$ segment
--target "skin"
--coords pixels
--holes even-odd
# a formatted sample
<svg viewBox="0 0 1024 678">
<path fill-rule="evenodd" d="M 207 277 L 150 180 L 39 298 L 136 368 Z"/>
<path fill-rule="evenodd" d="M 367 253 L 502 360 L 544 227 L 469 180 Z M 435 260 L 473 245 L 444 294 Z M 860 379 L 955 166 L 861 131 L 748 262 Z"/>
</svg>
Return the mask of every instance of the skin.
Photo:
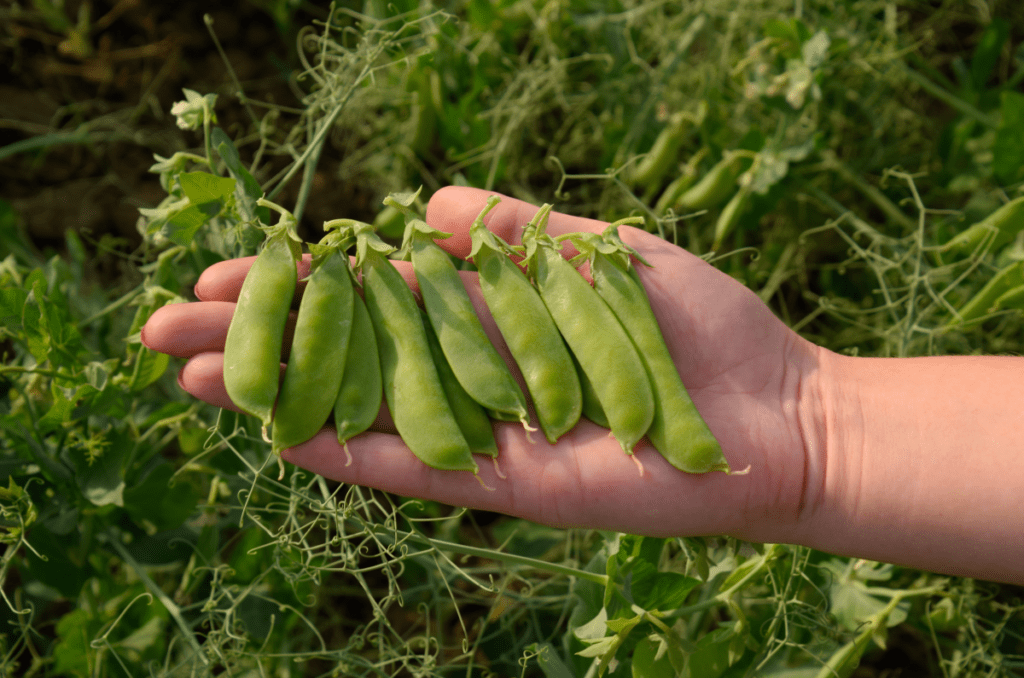
<svg viewBox="0 0 1024 678">
<path fill-rule="evenodd" d="M 1024 361 L 1014 357 L 859 358 L 837 355 L 802 339 L 777 319 L 752 291 L 687 252 L 640 230 L 622 227 L 619 235 L 655 267 L 638 270 L 681 376 L 734 470 L 750 467 L 747 475 L 689 475 L 673 468 L 643 440 L 635 451 L 647 470 L 642 478 L 606 430 L 584 421 L 552 446 L 537 438 L 531 445 L 519 423 L 496 423 L 495 432 L 507 481 L 484 465 L 479 476 L 496 490 L 487 493 L 470 474 L 434 471 L 415 459 L 397 436 L 386 432 L 368 432 L 349 441 L 355 461 L 347 468 L 333 431 L 324 431 L 305 444 L 284 452 L 284 459 L 330 478 L 452 504 L 502 512 L 550 525 L 608 529 L 653 536 L 726 534 L 753 541 L 797 543 L 837 554 L 890 562 L 945 573 L 1024 585 L 1024 462 L 1019 433 L 1024 427 Z M 197 303 L 166 306 L 155 313 L 143 330 L 142 341 L 153 350 L 189 357 L 178 378 L 184 390 L 216 406 L 232 407 L 223 387 L 222 356 L 209 340 L 226 332 L 234 299 L 252 259 L 219 263 L 207 270 L 196 285 Z M 485 203 L 487 191 L 448 187 L 433 195 L 427 213 L 428 224 L 456 235 L 444 241 L 447 250 L 464 257 L 470 249 L 468 227 Z M 507 198 L 487 217 L 487 227 L 513 244 L 538 207 Z M 575 230 L 602 231 L 606 224 L 553 213 L 548 230 L 553 235 Z M 464 279 L 492 341 L 493 324 L 469 273 Z M 416 284 L 410 267 L 396 265 L 407 281 Z"/>
</svg>

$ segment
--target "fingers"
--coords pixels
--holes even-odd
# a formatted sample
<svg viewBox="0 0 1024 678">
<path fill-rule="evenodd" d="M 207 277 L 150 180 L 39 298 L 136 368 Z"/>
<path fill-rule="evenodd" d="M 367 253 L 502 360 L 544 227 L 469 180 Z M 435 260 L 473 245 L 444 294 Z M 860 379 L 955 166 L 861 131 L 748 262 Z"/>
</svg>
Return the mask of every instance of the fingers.
<svg viewBox="0 0 1024 678">
<path fill-rule="evenodd" d="M 231 400 L 226 391 L 223 376 L 223 352 L 209 352 L 197 355 L 191 358 L 181 370 L 178 376 L 178 381 L 181 388 L 193 396 L 214 406 L 239 412 L 241 411 Z"/>
<path fill-rule="evenodd" d="M 141 330 L 141 339 L 144 345 L 152 350 L 178 357 L 188 358 L 206 352 L 223 352 L 227 333 L 236 303 L 224 301 L 202 301 L 202 302 L 166 305 L 155 311 Z M 282 361 L 289 354 L 297 315 L 291 311 L 286 322 L 282 352 Z"/>
<path fill-rule="evenodd" d="M 660 536 L 672 534 L 727 533 L 736 528 L 736 515 L 724 509 L 723 494 L 742 490 L 734 477 L 727 486 L 724 473 L 692 477 L 673 468 L 649 445 L 639 445 L 636 456 L 645 468 L 642 476 L 634 462 L 608 435 L 607 430 L 585 421 L 554 446 L 541 439 L 531 444 L 517 424 L 496 423 L 495 434 L 501 454 L 498 461 L 505 478 L 500 478 L 489 459 L 477 455 L 480 480 L 494 491 L 488 491 L 468 472 L 435 471 L 416 458 L 395 434 L 369 433 L 358 436 L 347 443 L 353 462 L 346 467 L 347 458 L 331 429 L 326 429 L 309 441 L 282 453 L 284 459 L 327 478 L 455 505 L 500 512 L 559 527 L 586 527 Z"/>
<path fill-rule="evenodd" d="M 471 247 L 469 227 L 484 207 L 490 195 L 498 195 L 503 199 L 483 220 L 488 229 L 512 245 L 521 244 L 522 229 L 538 211 L 539 206 L 493 192 L 467 187 L 450 186 L 441 189 L 432 196 L 427 208 L 427 223 L 440 230 L 453 233 L 453 237 L 437 242 L 454 255 L 464 259 L 468 257 Z M 601 233 L 607 226 L 606 222 L 554 212 L 550 213 L 547 232 L 553 236 L 571 232 L 587 231 Z M 575 252 L 569 247 L 565 252 Z"/>
<path fill-rule="evenodd" d="M 213 264 L 202 273 L 194 288 L 195 296 L 201 301 L 221 301 L 236 302 L 244 280 L 256 257 L 253 256 L 227 260 Z M 298 281 L 293 308 L 297 308 L 297 300 L 301 298 L 301 293 L 305 286 L 303 279 L 309 275 L 312 256 L 305 253 L 297 264 Z"/>
<path fill-rule="evenodd" d="M 453 234 L 450 238 L 437 241 L 445 250 L 462 259 L 467 259 L 472 246 L 468 229 L 485 205 L 488 197 L 497 193 L 466 187 L 446 187 L 435 193 L 427 206 L 427 221 L 434 227 Z M 196 297 L 202 301 L 236 301 L 244 279 L 256 257 L 247 257 L 216 263 L 205 270 L 195 286 Z M 523 228 L 535 214 L 540 207 L 517 199 L 502 196 L 502 202 L 488 214 L 485 223 L 490 230 L 511 244 L 520 245 Z M 600 232 L 608 225 L 601 221 L 552 212 L 548 224 L 548 233 L 554 236 L 566 233 L 583 231 Z M 411 269 L 399 262 L 394 263 L 417 294 L 418 289 Z M 311 257 L 307 253 L 298 264 L 299 281 L 308 274 Z M 563 253 L 567 258 L 578 254 L 570 243 L 563 245 Z M 304 283 L 300 282 L 296 290 L 296 299 L 300 298 Z"/>
</svg>

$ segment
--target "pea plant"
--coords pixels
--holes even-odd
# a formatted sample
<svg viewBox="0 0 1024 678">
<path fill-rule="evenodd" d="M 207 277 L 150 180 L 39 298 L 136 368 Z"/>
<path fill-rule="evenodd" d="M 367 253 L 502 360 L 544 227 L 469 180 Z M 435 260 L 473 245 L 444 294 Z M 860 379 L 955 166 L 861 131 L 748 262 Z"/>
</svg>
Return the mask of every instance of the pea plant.
<svg viewBox="0 0 1024 678">
<path fill-rule="evenodd" d="M 156 308 L 188 300 L 200 272 L 217 261 L 266 251 L 293 265 L 304 239 L 326 294 L 343 294 L 349 274 L 337 256 L 354 221 L 366 225 L 364 274 L 389 290 L 387 252 L 401 243 L 409 211 L 422 216 L 423 197 L 446 184 L 478 186 L 609 222 L 625 217 L 703 257 L 753 288 L 791 327 L 830 349 L 870 356 L 1019 351 L 1024 280 L 1021 205 L 1024 65 L 1009 21 L 978 16 L 976 45 L 947 72 L 926 31 L 962 30 L 961 18 L 938 10 L 926 26 L 896 2 L 769 2 L 739 10 L 728 4 L 457 2 L 442 12 L 405 0 L 339 8 L 297 33 L 293 106 L 250 100 L 241 81 L 225 85 L 230 94 L 187 91 L 167 108 L 196 146 L 154 161 L 166 198 L 140 211 L 138 251 L 113 240 L 89 243 L 70 230 L 61 253 L 37 251 L 11 206 L 0 202 L 0 458 L 10 477 L 0 488 L 0 674 L 33 676 L 644 676 L 850 676 L 861 666 L 942 676 L 1020 676 L 1024 665 L 1024 607 L 1017 589 L 830 555 L 786 544 L 751 544 L 724 537 L 653 538 L 599 531 L 563 530 L 337 483 L 276 462 L 274 451 L 309 432 L 285 427 L 264 441 L 265 388 L 242 383 L 255 416 L 235 415 L 192 400 L 176 385 L 171 359 L 142 346 L 138 333 Z M 481 224 L 472 231 L 474 258 L 487 302 L 534 289 Z M 312 237 L 308 214 L 323 208 L 325 173 L 360 199 L 328 205 L 335 228 Z M 625 273 L 600 251 L 615 241 L 612 233 L 591 245 L 596 280 Z M 423 270 L 442 265 L 423 237 L 410 232 L 408 255 Z M 539 435 L 558 438 L 572 417 L 556 408 L 542 409 Z M 390 309 L 361 304 L 353 294 L 349 336 Z M 425 333 L 419 351 L 445 351 L 416 307 L 404 309 Z M 103 284 L 94 269 L 97 256 L 125 269 L 117 285 Z M 357 435 L 374 415 L 353 409 L 340 437 Z M 538 269 L 549 245 L 539 220 L 533 233 Z M 629 423 L 606 411 L 611 428 L 629 440 Z M 219 121 L 234 106 L 248 123 L 229 127 Z M 492 404 L 519 420 L 518 401 Z M 281 279 L 279 297 L 296 281 Z"/>
</svg>

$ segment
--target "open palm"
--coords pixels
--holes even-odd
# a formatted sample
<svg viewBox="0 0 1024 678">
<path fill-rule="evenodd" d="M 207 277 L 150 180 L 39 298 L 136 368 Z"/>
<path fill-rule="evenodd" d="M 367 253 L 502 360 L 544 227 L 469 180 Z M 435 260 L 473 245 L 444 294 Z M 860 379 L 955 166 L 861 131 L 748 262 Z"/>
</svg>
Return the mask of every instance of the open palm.
<svg viewBox="0 0 1024 678">
<path fill-rule="evenodd" d="M 282 455 L 288 461 L 332 479 L 379 488 L 399 494 L 506 513 L 552 525 L 611 529 L 652 536 L 726 534 L 757 540 L 784 539 L 796 526 L 815 459 L 810 411 L 815 411 L 818 348 L 791 332 L 748 288 L 684 250 L 640 230 L 622 226 L 620 236 L 653 266 L 638 271 L 683 381 L 734 470 L 749 469 L 745 474 L 688 475 L 670 466 L 644 438 L 634 452 L 646 470 L 642 476 L 606 430 L 584 420 L 552 446 L 538 434 L 529 440 L 519 423 L 494 423 L 504 480 L 487 463 L 481 466 L 480 476 L 494 491 L 485 490 L 469 473 L 437 471 L 422 464 L 387 426 L 385 412 L 375 429 L 350 441 L 351 466 L 330 428 Z M 223 387 L 223 344 L 239 290 L 253 258 L 225 261 L 206 270 L 195 289 L 200 302 L 163 307 L 144 327 L 143 340 L 152 349 L 189 359 L 178 378 L 183 388 L 196 397 L 221 407 L 234 408 Z M 470 249 L 469 227 L 491 193 L 455 186 L 435 193 L 428 207 L 427 222 L 454 235 L 439 243 L 454 255 L 466 258 Z M 537 207 L 506 197 L 486 218 L 488 228 L 514 245 Z M 504 355 L 509 356 L 479 292 L 474 273 L 462 275 L 486 330 Z M 603 230 L 605 223 L 552 212 L 548 233 Z M 396 262 L 409 284 L 417 287 L 410 267 Z"/>
</svg>

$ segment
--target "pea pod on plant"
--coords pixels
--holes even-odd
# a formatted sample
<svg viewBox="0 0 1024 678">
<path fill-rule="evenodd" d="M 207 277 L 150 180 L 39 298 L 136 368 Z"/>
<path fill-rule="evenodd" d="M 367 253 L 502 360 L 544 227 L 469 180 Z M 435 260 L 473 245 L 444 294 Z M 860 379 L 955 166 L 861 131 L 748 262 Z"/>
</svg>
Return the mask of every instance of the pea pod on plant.
<svg viewBox="0 0 1024 678">
<path fill-rule="evenodd" d="M 690 212 L 713 208 L 725 201 L 736 190 L 736 180 L 739 174 L 742 156 L 735 152 L 727 152 L 725 156 L 699 181 L 685 192 L 673 206 L 676 211 L 686 211 Z"/>
<path fill-rule="evenodd" d="M 997 298 L 993 304 L 991 311 L 995 311 L 1007 309 L 1024 309 L 1024 285 L 1019 285 L 1011 288 Z"/>
<path fill-rule="evenodd" d="M 1017 287 L 1024 285 L 1024 262 L 1014 262 L 995 273 L 985 286 L 958 311 L 958 316 L 948 322 L 946 328 L 951 329 L 964 324 L 968 324 L 976 321 L 992 311 L 997 301 L 1005 294 Z"/>
<path fill-rule="evenodd" d="M 734 230 L 749 202 L 752 191 L 750 182 L 743 183 L 720 213 L 716 222 L 712 250 L 717 251 L 723 246 L 725 238 Z"/>
<path fill-rule="evenodd" d="M 294 220 L 284 213 L 277 226 L 266 228 L 267 240 L 244 280 L 227 334 L 224 353 L 224 381 L 228 396 L 242 410 L 260 419 L 265 428 L 271 423 L 280 383 L 280 367 L 284 330 L 297 281 L 297 261 L 301 253 L 299 239 L 293 234 Z"/>
<path fill-rule="evenodd" d="M 679 176 L 670 183 L 661 194 L 654 208 L 655 214 L 662 216 L 671 208 L 675 208 L 686 191 L 694 185 L 698 178 L 697 166 L 708 153 L 708 148 L 704 147 L 699 151 L 683 166 Z"/>
<path fill-rule="evenodd" d="M 577 247 L 589 257 L 595 289 L 613 311 L 636 347 L 652 385 L 654 397 L 654 417 L 647 434 L 653 446 L 676 468 L 689 473 L 703 473 L 713 471 L 729 471 L 729 466 L 718 443 L 692 402 L 669 352 L 645 291 L 630 257 L 646 263 L 635 250 L 626 245 L 617 234 L 618 226 L 635 221 L 626 219 L 611 224 L 600 237 L 588 233 L 577 239 Z"/>
<path fill-rule="evenodd" d="M 352 325 L 354 294 L 348 256 L 345 252 L 347 242 L 332 246 L 328 245 L 312 246 L 314 255 L 308 280 L 300 302 L 292 345 L 274 417 L 272 440 L 275 453 L 305 441 L 324 426 L 334 406 L 343 377 Z"/>
<path fill-rule="evenodd" d="M 650 189 L 656 189 L 664 176 L 676 159 L 692 117 L 678 111 L 670 119 L 667 124 L 657 136 L 649 152 L 635 165 L 626 172 L 627 183 L 646 187 Z"/>
<path fill-rule="evenodd" d="M 482 294 L 498 327 L 522 373 L 541 428 L 548 441 L 552 443 L 575 426 L 581 416 L 582 400 L 581 385 L 570 353 L 545 304 L 520 267 L 508 257 L 513 251 L 510 245 L 487 229 L 482 220 L 501 200 L 492 195 L 471 226 L 472 249 L 470 255 L 477 267 Z"/>
<path fill-rule="evenodd" d="M 434 242 L 434 238 L 446 238 L 452 235 L 432 228 L 420 219 L 411 219 L 407 225 L 402 249 L 410 255 L 428 317 L 449 365 L 461 385 L 474 400 L 488 410 L 513 417 L 529 429 L 529 418 L 525 397 L 502 358 L 492 344 L 478 318 L 460 275 L 446 252 Z"/>
<path fill-rule="evenodd" d="M 356 262 L 362 273 L 366 304 L 375 332 L 380 360 L 384 394 L 397 429 L 404 442 L 417 457 L 431 467 L 446 470 L 467 470 L 477 474 L 478 467 L 449 405 L 432 357 L 418 307 L 412 292 L 386 255 L 395 249 L 379 239 L 368 224 L 339 220 L 351 224 L 356 240 Z"/>
<path fill-rule="evenodd" d="M 591 382 L 614 436 L 624 451 L 631 455 L 635 445 L 647 431 L 654 417 L 654 398 L 651 385 L 642 361 L 632 341 L 610 307 L 562 254 L 559 242 L 545 233 L 551 205 L 545 203 L 526 227 L 523 237 L 527 260 L 541 297 L 570 349 Z"/>
<path fill-rule="evenodd" d="M 995 252 L 1008 244 L 1024 229 L 1024 197 L 1019 197 L 1000 207 L 983 219 L 964 230 L 940 248 L 942 252 L 970 253 L 981 247 L 991 238 L 988 249 Z"/>
</svg>

